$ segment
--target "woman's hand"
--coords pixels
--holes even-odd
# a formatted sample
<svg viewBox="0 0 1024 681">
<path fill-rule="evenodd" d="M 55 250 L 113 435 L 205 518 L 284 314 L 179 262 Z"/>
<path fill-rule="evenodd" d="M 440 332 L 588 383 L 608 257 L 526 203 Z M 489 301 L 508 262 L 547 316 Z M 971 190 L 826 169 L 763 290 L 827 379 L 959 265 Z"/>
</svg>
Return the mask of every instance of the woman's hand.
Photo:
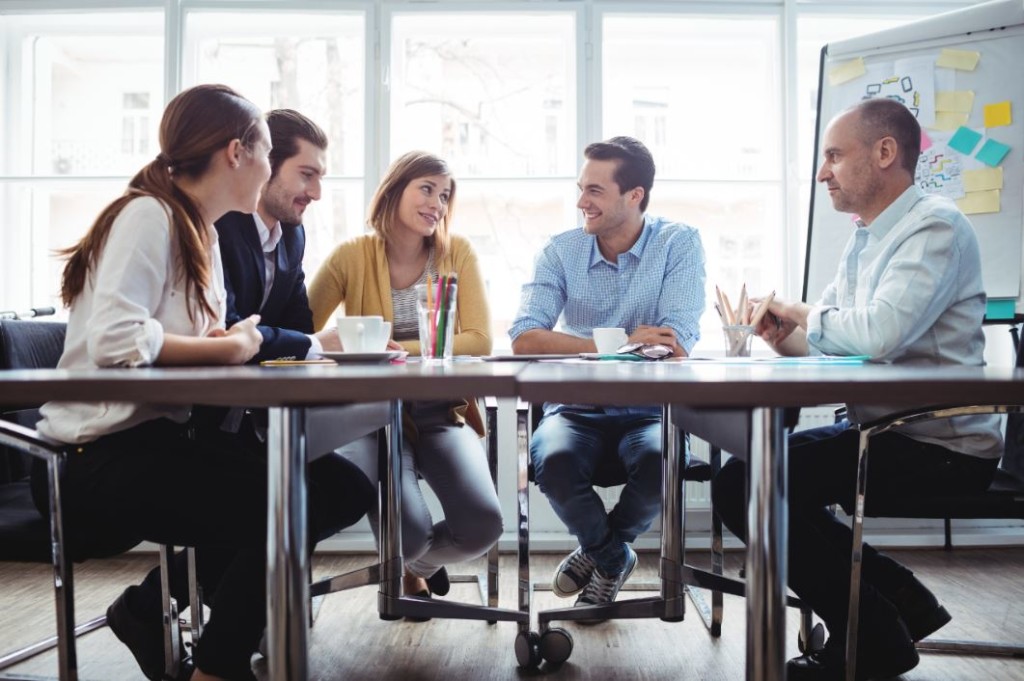
<svg viewBox="0 0 1024 681">
<path fill-rule="evenodd" d="M 261 315 L 255 314 L 238 322 L 226 331 L 220 328 L 209 334 L 214 337 L 221 337 L 230 342 L 229 349 L 224 364 L 244 364 L 257 354 L 264 338 L 257 328 Z"/>
</svg>

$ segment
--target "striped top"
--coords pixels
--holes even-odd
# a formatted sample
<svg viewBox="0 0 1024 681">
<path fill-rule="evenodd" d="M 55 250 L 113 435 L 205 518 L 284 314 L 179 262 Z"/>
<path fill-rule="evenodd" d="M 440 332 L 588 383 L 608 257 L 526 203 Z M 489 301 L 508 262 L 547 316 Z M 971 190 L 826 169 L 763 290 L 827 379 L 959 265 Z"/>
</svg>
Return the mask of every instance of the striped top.
<svg viewBox="0 0 1024 681">
<path fill-rule="evenodd" d="M 438 274 L 434 259 L 434 249 L 431 245 L 425 269 L 422 274 L 411 286 L 401 289 L 392 289 L 391 294 L 393 313 L 393 337 L 395 341 L 410 340 L 419 340 L 419 334 L 416 313 L 416 295 L 415 286 L 426 283 L 428 273 L 435 283 L 438 279 Z"/>
</svg>

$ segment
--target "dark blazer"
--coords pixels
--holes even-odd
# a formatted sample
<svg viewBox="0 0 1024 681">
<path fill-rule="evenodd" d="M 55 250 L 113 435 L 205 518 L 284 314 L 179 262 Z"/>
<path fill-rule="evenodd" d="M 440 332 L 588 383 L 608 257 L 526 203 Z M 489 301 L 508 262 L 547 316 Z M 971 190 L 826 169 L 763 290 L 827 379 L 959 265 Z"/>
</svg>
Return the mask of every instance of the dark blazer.
<svg viewBox="0 0 1024 681">
<path fill-rule="evenodd" d="M 266 304 L 261 306 L 266 275 L 263 253 L 255 221 L 250 214 L 230 212 L 214 223 L 218 233 L 227 294 L 227 327 L 253 314 L 261 314 L 259 329 L 264 339 L 258 353 L 249 363 L 271 359 L 286 358 L 305 359 L 311 344 L 306 334 L 313 333 L 312 315 L 309 307 L 302 266 L 305 244 L 303 225 L 282 225 L 282 236 L 276 248 L 276 270 L 273 284 Z"/>
</svg>

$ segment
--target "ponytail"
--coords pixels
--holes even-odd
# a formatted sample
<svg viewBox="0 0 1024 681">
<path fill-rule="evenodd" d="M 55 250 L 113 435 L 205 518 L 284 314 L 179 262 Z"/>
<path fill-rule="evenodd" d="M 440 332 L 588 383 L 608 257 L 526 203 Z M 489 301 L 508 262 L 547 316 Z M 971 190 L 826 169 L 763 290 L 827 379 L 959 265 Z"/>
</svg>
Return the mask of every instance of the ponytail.
<svg viewBox="0 0 1024 681">
<path fill-rule="evenodd" d="M 176 167 L 173 161 L 161 153 L 133 177 L 125 193 L 103 210 L 88 232 L 75 246 L 57 252 L 67 258 L 61 281 L 61 300 L 69 308 L 84 288 L 89 273 L 103 249 L 114 221 L 127 204 L 135 199 L 147 196 L 157 199 L 167 212 L 170 228 L 170 238 L 178 247 L 180 271 L 185 287 L 186 299 L 194 303 L 189 306 L 189 318 L 193 321 L 196 305 L 210 318 L 215 318 L 217 313 L 208 302 L 205 293 L 210 284 L 211 270 L 208 256 L 209 244 L 208 232 L 200 227 L 203 223 L 198 207 L 190 196 L 179 188 L 171 179 Z"/>
</svg>

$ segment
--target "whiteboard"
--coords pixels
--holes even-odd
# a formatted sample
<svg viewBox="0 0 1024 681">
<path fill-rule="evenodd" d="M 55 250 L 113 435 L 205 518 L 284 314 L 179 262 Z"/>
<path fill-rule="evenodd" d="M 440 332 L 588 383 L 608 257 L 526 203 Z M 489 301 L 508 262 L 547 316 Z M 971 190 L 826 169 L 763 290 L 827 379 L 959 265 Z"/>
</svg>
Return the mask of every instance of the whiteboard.
<svg viewBox="0 0 1024 681">
<path fill-rule="evenodd" d="M 979 160 L 978 152 L 989 139 L 1008 146 L 1010 151 L 994 166 L 1003 169 L 997 212 L 974 213 L 967 216 L 978 233 L 986 292 L 989 298 L 1014 299 L 1017 312 L 1024 311 L 1021 294 L 1024 265 L 1024 95 L 1024 0 L 997 0 L 868 35 L 826 45 L 822 48 L 814 168 L 820 164 L 820 146 L 826 125 L 838 113 L 867 96 L 901 96 L 918 118 L 931 145 L 919 168 L 919 181 L 929 191 L 963 196 L 962 179 L 979 177 L 974 171 L 992 167 Z M 810 205 L 803 298 L 812 303 L 833 279 L 844 247 L 854 228 L 850 214 L 836 212 L 825 189 L 815 181 Z M 966 118 L 965 127 L 984 136 L 975 149 L 965 153 L 947 145 L 966 148 L 953 138 L 956 130 L 941 130 L 935 112 L 936 98 L 948 109 L 951 93 L 973 93 L 973 104 L 965 113 L 962 94 L 956 106 Z M 935 66 L 944 50 L 968 51 L 980 55 L 974 71 Z M 1012 120 L 1009 125 L 985 128 L 985 106 L 1009 101 Z"/>
</svg>

